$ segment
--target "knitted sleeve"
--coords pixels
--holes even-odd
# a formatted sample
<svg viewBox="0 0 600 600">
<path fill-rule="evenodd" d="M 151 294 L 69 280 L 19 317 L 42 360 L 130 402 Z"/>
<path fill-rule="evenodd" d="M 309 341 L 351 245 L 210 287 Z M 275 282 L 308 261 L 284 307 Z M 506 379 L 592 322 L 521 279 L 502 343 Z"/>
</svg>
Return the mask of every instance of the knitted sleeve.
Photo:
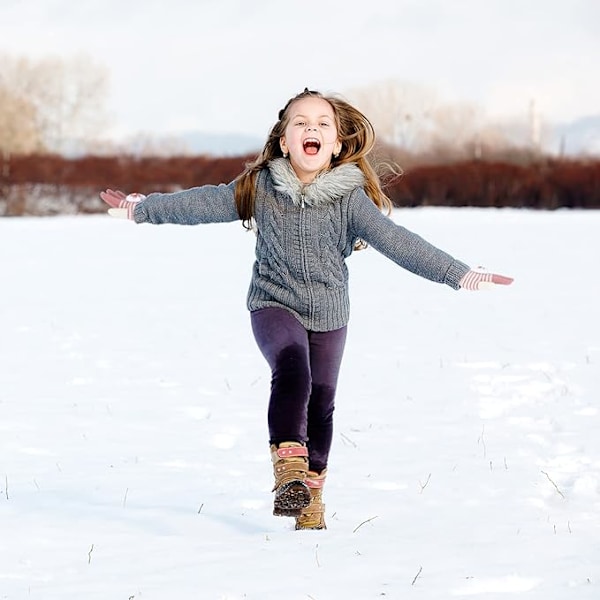
<svg viewBox="0 0 600 600">
<path fill-rule="evenodd" d="M 239 219 L 234 196 L 235 181 L 228 184 L 206 185 L 172 193 L 152 193 L 135 207 L 134 220 L 138 223 L 146 223 L 159 224 L 168 223 L 186 225 L 193 225 L 205 223 L 231 222 Z"/>
<path fill-rule="evenodd" d="M 351 194 L 349 206 L 349 223 L 354 236 L 363 240 L 383 255 L 409 271 L 432 281 L 446 284 L 455 289 L 460 289 L 459 281 L 470 270 L 469 266 L 436 247 L 418 235 L 399 225 L 381 212 L 365 193 L 363 189 L 359 188 Z"/>
</svg>

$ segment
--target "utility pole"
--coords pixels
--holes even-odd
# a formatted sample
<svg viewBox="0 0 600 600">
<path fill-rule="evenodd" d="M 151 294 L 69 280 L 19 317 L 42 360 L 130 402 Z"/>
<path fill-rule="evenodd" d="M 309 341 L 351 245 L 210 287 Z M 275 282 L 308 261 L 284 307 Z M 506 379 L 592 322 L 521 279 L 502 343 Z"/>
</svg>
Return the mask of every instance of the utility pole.
<svg viewBox="0 0 600 600">
<path fill-rule="evenodd" d="M 536 155 L 541 153 L 541 126 L 539 112 L 538 113 L 535 98 L 530 101 L 530 140 L 531 147 Z"/>
</svg>

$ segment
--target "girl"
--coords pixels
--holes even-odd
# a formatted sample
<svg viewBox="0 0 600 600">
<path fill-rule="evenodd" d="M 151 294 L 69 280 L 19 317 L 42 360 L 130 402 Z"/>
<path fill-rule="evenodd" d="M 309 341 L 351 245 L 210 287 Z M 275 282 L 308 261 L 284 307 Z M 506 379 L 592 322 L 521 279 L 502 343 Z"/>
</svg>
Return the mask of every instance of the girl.
<svg viewBox="0 0 600 600">
<path fill-rule="evenodd" d="M 138 223 L 172 223 L 189 225 L 240 220 L 256 233 L 256 256 L 247 299 L 252 329 L 259 348 L 270 367 L 272 375 L 268 414 L 269 441 L 274 471 L 274 515 L 295 516 L 297 529 L 325 529 L 322 493 L 332 439 L 334 400 L 349 316 L 348 273 L 345 260 L 354 250 L 368 244 L 407 270 L 438 283 L 471 290 L 512 282 L 512 278 L 476 271 L 391 220 L 383 211 L 390 213 L 392 206 L 367 158 L 375 143 L 374 127 L 362 113 L 342 99 L 306 89 L 284 105 L 260 155 L 230 184 L 207 185 L 169 194 L 130 195 L 108 189 L 100 194 L 112 216 L 129 218 Z"/>
</svg>

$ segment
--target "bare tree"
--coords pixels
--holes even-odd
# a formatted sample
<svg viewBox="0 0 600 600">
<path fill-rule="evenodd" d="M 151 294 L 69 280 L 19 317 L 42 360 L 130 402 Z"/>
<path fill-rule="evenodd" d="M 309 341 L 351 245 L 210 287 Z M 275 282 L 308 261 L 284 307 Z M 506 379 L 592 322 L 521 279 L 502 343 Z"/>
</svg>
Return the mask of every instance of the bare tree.
<svg viewBox="0 0 600 600">
<path fill-rule="evenodd" d="M 371 86 L 350 91 L 348 95 L 367 115 L 374 124 L 379 138 L 389 145 L 435 162 L 460 159 L 472 159 L 504 153 L 515 146 L 517 142 L 523 142 L 523 122 L 494 122 L 487 118 L 482 109 L 472 104 L 443 102 L 433 90 L 425 86 L 399 81 L 389 80 Z"/>
<path fill-rule="evenodd" d="M 432 147 L 454 147 L 457 152 L 461 152 L 480 138 L 483 125 L 483 112 L 473 105 L 465 104 L 443 104 L 436 109 L 433 116 L 434 125 L 431 134 L 430 143 Z"/>
<path fill-rule="evenodd" d="M 436 108 L 439 104 L 437 94 L 429 87 L 411 83 L 393 80 L 388 80 L 374 85 L 349 91 L 347 95 L 357 104 L 373 123 L 378 135 L 384 142 L 415 152 L 423 150 L 429 143 L 431 132 L 434 126 L 433 120 Z"/>
<path fill-rule="evenodd" d="M 434 128 L 431 135 L 429 153 L 444 159 L 478 159 L 487 157 L 505 149 L 510 145 L 509 139 L 502 127 L 488 120 L 482 109 L 474 105 L 466 103 L 443 104 L 436 110 L 433 118 L 434 122 Z"/>
<path fill-rule="evenodd" d="M 86 144 L 100 134 L 107 121 L 104 105 L 106 97 L 108 80 L 107 70 L 83 55 L 68 59 L 50 58 L 35 60 L 24 57 L 15 58 L 4 56 L 0 58 L 0 86 L 9 92 L 17 101 L 30 107 L 38 136 L 47 150 L 62 153 L 72 150 L 83 150 Z M 4 112 L 2 104 L 0 112 Z"/>
<path fill-rule="evenodd" d="M 9 89 L 0 84 L 0 152 L 4 155 L 19 153 L 25 154 L 42 151 L 44 148 L 40 133 L 37 129 L 35 119 L 36 115 L 34 107 L 26 99 L 13 95 Z"/>
</svg>

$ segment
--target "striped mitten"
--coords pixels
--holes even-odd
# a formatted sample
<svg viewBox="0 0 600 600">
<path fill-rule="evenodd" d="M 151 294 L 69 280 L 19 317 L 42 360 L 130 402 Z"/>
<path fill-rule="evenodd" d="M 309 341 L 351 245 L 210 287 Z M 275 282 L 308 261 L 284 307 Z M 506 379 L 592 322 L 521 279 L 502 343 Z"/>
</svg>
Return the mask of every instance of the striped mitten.
<svg viewBox="0 0 600 600">
<path fill-rule="evenodd" d="M 476 269 L 473 269 L 466 273 L 460 281 L 459 283 L 460 287 L 467 290 L 474 291 L 493 288 L 496 285 L 509 285 L 513 282 L 513 278 L 488 272 L 480 268 Z"/>
<path fill-rule="evenodd" d="M 134 211 L 137 204 L 145 199 L 145 195 L 137 193 L 134 193 L 127 195 L 120 191 L 116 191 L 109 189 L 100 193 L 100 197 L 111 207 L 108 211 L 108 214 L 114 217 L 134 220 Z"/>
</svg>

